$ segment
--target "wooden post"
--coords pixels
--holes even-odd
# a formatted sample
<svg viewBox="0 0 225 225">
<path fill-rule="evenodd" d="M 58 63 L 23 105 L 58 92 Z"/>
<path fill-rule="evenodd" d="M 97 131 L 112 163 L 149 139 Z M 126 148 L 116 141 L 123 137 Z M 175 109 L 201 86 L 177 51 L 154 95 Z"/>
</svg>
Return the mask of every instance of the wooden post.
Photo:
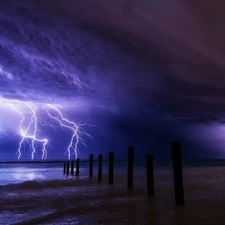
<svg viewBox="0 0 225 225">
<path fill-rule="evenodd" d="M 71 175 L 74 175 L 74 161 L 72 161 L 71 164 Z"/>
<path fill-rule="evenodd" d="M 147 191 L 148 195 L 154 195 L 154 177 L 153 162 L 153 155 L 146 155 L 146 164 L 147 180 Z"/>
<path fill-rule="evenodd" d="M 89 171 L 89 178 L 92 178 L 93 176 L 93 154 L 90 154 L 90 158 Z"/>
<path fill-rule="evenodd" d="M 80 160 L 78 157 L 76 160 L 76 176 L 79 176 L 79 172 Z"/>
<path fill-rule="evenodd" d="M 172 149 L 173 167 L 174 178 L 174 182 L 175 196 L 176 205 L 184 205 L 184 200 L 183 183 L 182 166 L 182 159 L 180 142 L 173 142 L 171 143 Z"/>
<path fill-rule="evenodd" d="M 66 162 L 64 162 L 64 166 L 63 173 L 66 174 Z"/>
<path fill-rule="evenodd" d="M 70 163 L 68 162 L 67 161 L 67 166 L 66 171 L 67 177 L 69 174 L 69 167 Z"/>
<path fill-rule="evenodd" d="M 134 156 L 134 147 L 130 147 L 132 146 L 128 147 L 128 171 L 127 184 L 128 188 L 133 188 L 133 172 Z"/>
<path fill-rule="evenodd" d="M 114 180 L 114 152 L 109 152 L 109 184 L 113 184 Z"/>
<path fill-rule="evenodd" d="M 102 154 L 99 154 L 98 161 L 98 182 L 101 182 L 102 180 Z"/>
</svg>

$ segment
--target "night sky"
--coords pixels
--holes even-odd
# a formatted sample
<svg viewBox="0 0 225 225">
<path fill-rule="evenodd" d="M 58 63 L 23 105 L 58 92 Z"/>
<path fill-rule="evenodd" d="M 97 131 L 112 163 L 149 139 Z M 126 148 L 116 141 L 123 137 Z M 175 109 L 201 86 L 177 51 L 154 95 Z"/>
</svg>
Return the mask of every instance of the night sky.
<svg viewBox="0 0 225 225">
<path fill-rule="evenodd" d="M 17 160 L 16 152 L 21 138 L 19 131 L 20 116 L 9 106 L 17 100 L 21 102 L 31 102 L 38 106 L 49 104 L 56 105 L 66 117 L 74 122 L 85 121 L 94 126 L 86 126 L 86 130 L 93 138 L 83 137 L 87 147 L 79 143 L 79 158 L 87 158 L 90 153 L 98 154 L 103 153 L 105 157 L 109 151 L 114 151 L 116 159 L 127 157 L 127 146 L 134 145 L 136 158 L 144 158 L 146 153 L 153 153 L 158 159 L 171 157 L 170 141 L 180 140 L 185 158 L 221 158 L 225 156 L 225 87 L 224 71 L 225 67 L 225 13 L 225 2 L 221 0 L 214 1 L 210 0 L 170 0 L 166 1 L 158 0 L 26 0 L 2 0 L 0 4 L 0 150 L 0 160 Z M 70 130 L 41 126 L 40 136 L 49 138 L 48 159 L 67 159 L 65 152 L 71 134 Z M 25 147 L 22 153 L 22 159 L 30 158 L 30 149 Z M 39 110 L 39 116 L 48 122 L 47 114 Z M 37 143 L 36 159 L 40 159 L 40 148 Z"/>
</svg>

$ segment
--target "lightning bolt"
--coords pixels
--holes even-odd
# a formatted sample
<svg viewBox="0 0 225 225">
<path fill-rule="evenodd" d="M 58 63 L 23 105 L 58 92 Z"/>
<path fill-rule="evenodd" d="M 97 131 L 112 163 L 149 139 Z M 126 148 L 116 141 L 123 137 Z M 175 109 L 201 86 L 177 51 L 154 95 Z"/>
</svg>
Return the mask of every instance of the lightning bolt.
<svg viewBox="0 0 225 225">
<path fill-rule="evenodd" d="M 21 118 L 19 126 L 20 126 L 20 134 L 22 137 L 17 151 L 18 157 L 20 160 L 22 147 L 25 141 L 25 140 L 30 139 L 31 141 L 30 148 L 31 146 L 31 158 L 34 159 L 34 156 L 36 152 L 36 142 L 38 142 L 42 143 L 42 159 L 46 159 L 47 157 L 46 144 L 47 146 L 48 141 L 47 139 L 43 139 L 39 138 L 37 134 L 40 131 L 38 125 L 38 121 L 36 113 L 37 107 L 36 105 L 29 102 L 23 102 L 28 108 L 30 111 L 27 113 L 31 114 L 28 125 L 25 125 L 25 128 L 23 128 L 24 126 L 25 117 L 23 113 L 19 109 L 15 108 L 11 103 L 11 108 L 20 115 Z"/>
<path fill-rule="evenodd" d="M 90 138 L 92 138 L 92 136 L 86 132 L 86 131 L 83 127 L 89 125 L 87 126 L 92 126 L 89 124 L 86 123 L 88 122 L 82 123 L 76 123 L 67 119 L 63 116 L 61 111 L 57 108 L 49 104 L 48 104 L 42 108 L 46 111 L 49 117 L 58 122 L 62 128 L 67 128 L 71 130 L 72 131 L 72 135 L 66 152 L 67 152 L 69 160 L 71 158 L 71 154 L 74 154 L 76 159 L 78 155 L 78 145 L 80 141 L 85 147 L 86 145 L 83 138 L 80 136 L 84 135 Z M 53 111 L 57 113 L 57 115 L 53 115 L 52 112 Z"/>
<path fill-rule="evenodd" d="M 19 130 L 19 134 L 21 137 L 17 151 L 18 159 L 20 159 L 25 143 L 29 143 L 29 146 L 31 150 L 31 159 L 34 159 L 35 155 L 37 152 L 37 146 L 42 146 L 42 159 L 47 159 L 47 151 L 46 147 L 48 144 L 48 138 L 41 138 L 41 131 L 40 127 L 45 127 L 47 126 L 52 128 L 56 131 L 57 127 L 65 128 L 71 130 L 71 137 L 68 145 L 66 149 L 66 153 L 69 160 L 73 154 L 77 159 L 79 151 L 79 143 L 87 147 L 83 138 L 84 135 L 92 140 L 92 136 L 83 128 L 86 126 L 96 126 L 87 123 L 87 121 L 83 123 L 76 123 L 72 121 L 65 117 L 58 107 L 54 106 L 50 104 L 38 104 L 31 102 L 25 102 L 17 100 L 4 100 L 0 99 L 2 101 L 11 107 L 11 109 L 15 112 L 20 115 Z M 47 117 L 49 118 L 50 122 L 45 120 L 41 117 L 38 116 L 38 111 L 41 110 L 45 112 Z M 57 122 L 58 126 L 55 125 Z M 54 124 L 51 122 L 54 121 Z M 21 109 L 21 105 L 23 106 Z"/>
</svg>

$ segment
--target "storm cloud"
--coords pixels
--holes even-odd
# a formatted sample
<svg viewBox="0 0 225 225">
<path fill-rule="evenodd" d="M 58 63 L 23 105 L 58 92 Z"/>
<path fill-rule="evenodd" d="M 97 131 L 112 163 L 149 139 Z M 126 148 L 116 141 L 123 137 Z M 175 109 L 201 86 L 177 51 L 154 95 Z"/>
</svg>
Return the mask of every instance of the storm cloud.
<svg viewBox="0 0 225 225">
<path fill-rule="evenodd" d="M 0 96 L 4 99 L 14 99 L 61 105 L 65 110 L 93 115 L 101 119 L 103 115 L 117 120 L 118 126 L 126 124 L 135 129 L 148 129 L 177 134 L 186 126 L 200 124 L 224 124 L 224 99 L 225 95 L 224 86 L 225 49 L 224 42 L 225 37 L 224 24 L 225 18 L 224 13 L 225 3 L 221 1 L 190 1 L 122 0 L 110 1 L 98 0 L 94 1 L 64 0 L 37 1 L 33 0 L 9 0 L 0 2 Z"/>
</svg>

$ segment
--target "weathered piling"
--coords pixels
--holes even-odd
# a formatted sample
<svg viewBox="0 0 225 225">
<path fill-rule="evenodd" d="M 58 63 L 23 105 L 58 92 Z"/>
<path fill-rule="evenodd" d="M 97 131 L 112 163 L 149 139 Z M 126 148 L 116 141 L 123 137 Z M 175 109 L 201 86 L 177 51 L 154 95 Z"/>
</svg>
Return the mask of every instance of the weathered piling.
<svg viewBox="0 0 225 225">
<path fill-rule="evenodd" d="M 74 161 L 72 161 L 71 164 L 71 175 L 74 175 Z"/>
<path fill-rule="evenodd" d="M 68 160 L 67 164 L 66 173 L 67 177 L 69 174 L 69 166 L 70 164 Z"/>
<path fill-rule="evenodd" d="M 153 160 L 153 155 L 149 154 L 151 155 L 146 155 L 146 167 L 147 183 L 147 191 L 148 195 L 154 195 L 154 175 Z"/>
<path fill-rule="evenodd" d="M 89 171 L 89 178 L 92 178 L 93 176 L 93 154 L 90 154 L 90 158 Z"/>
<path fill-rule="evenodd" d="M 127 180 L 127 184 L 128 188 L 133 188 L 133 173 L 134 157 L 134 147 L 130 147 L 132 146 L 128 147 L 128 171 Z"/>
<path fill-rule="evenodd" d="M 113 184 L 114 180 L 114 152 L 109 152 L 109 184 Z"/>
<path fill-rule="evenodd" d="M 102 154 L 99 154 L 98 159 L 98 182 L 101 182 L 102 180 Z"/>
<path fill-rule="evenodd" d="M 184 205 L 184 200 L 183 183 L 182 166 L 182 159 L 180 142 L 176 142 L 178 141 L 174 142 L 171 142 L 172 151 L 173 165 L 174 183 L 175 195 L 175 199 L 176 205 Z"/>
<path fill-rule="evenodd" d="M 64 162 L 64 164 L 63 173 L 66 174 L 66 162 Z"/>
<path fill-rule="evenodd" d="M 79 176 L 79 171 L 80 163 L 80 159 L 78 157 L 76 160 L 76 176 Z"/>
</svg>

